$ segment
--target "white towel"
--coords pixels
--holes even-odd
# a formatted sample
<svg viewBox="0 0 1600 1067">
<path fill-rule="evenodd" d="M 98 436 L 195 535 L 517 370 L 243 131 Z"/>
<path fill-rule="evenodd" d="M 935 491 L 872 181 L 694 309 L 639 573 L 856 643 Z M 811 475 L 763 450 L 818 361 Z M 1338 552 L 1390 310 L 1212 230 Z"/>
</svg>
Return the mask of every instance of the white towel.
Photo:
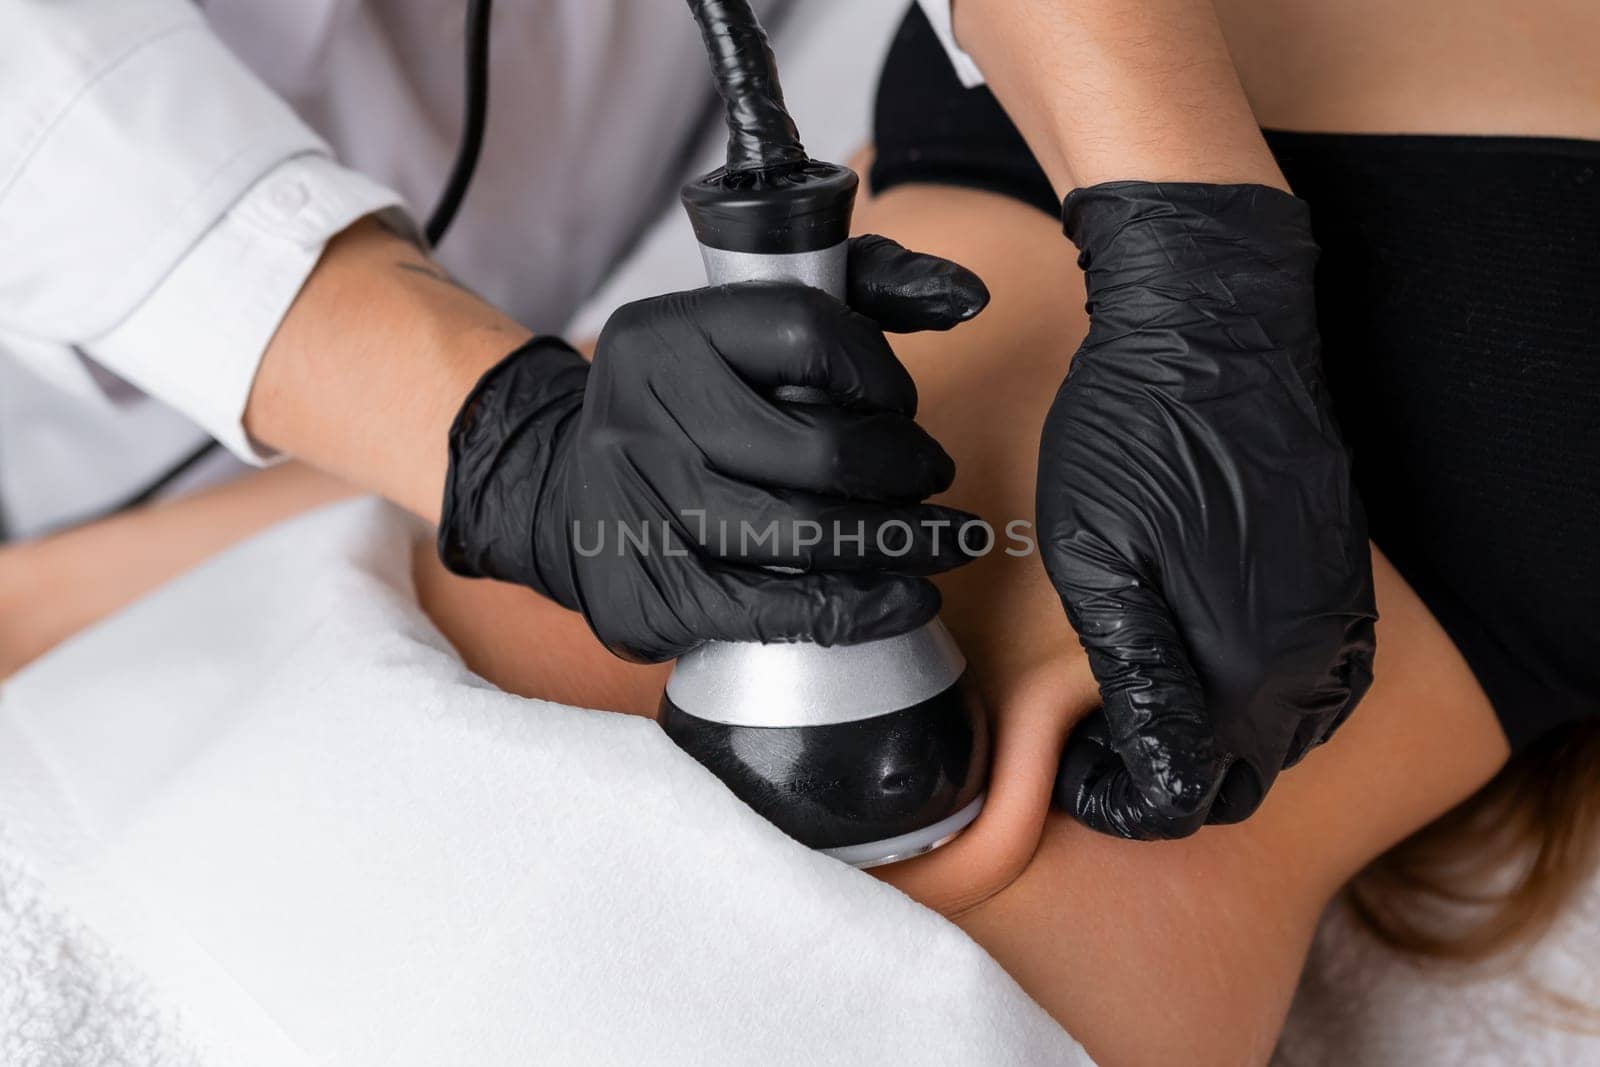
<svg viewBox="0 0 1600 1067">
<path fill-rule="evenodd" d="M 802 851 L 745 811 L 643 720 L 511 699 L 470 676 L 415 606 L 408 581 L 410 522 L 368 501 L 298 519 L 238 549 L 65 646 L 0 691 L 0 1063 L 30 1067 L 85 1064 L 642 1062 L 1088 1062 L 1068 1039 L 958 930 L 863 875 Z M 1275 1061 L 1283 1067 L 1600 1063 L 1600 1033 L 1561 1023 L 1536 986 L 1600 1006 L 1600 878 L 1593 878 L 1552 936 L 1519 968 L 1418 968 L 1372 944 L 1336 906 L 1324 920 Z"/>
<path fill-rule="evenodd" d="M 0 835 L 0 1063 L 10 1067 L 91 1067 L 96 1064 L 123 1067 L 198 1067 L 207 1061 L 186 1040 L 178 1014 L 170 1006 L 160 1005 L 135 970 L 113 956 L 96 937 L 51 902 L 29 864 L 8 840 Z"/>
<path fill-rule="evenodd" d="M 34 664 L 0 692 L 0 818 L 52 894 L 141 972 L 155 1002 L 181 1009 L 188 1039 L 234 1063 L 432 1064 L 573 1063 L 1087 1063 L 1075 1043 L 955 926 L 866 875 L 803 849 L 755 816 L 646 720 L 513 698 L 471 675 L 416 606 L 408 575 L 415 526 L 384 505 L 358 500 L 298 519 L 231 551 Z"/>
</svg>

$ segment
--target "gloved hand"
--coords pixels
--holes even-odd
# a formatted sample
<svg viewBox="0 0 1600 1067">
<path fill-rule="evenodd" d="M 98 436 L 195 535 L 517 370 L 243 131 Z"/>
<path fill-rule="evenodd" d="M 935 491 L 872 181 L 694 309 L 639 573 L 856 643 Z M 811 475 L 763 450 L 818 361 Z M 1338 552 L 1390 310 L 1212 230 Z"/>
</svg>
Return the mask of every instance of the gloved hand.
<svg viewBox="0 0 1600 1067">
<path fill-rule="evenodd" d="M 911 631 L 937 614 L 939 594 L 923 576 L 966 563 L 955 533 L 972 515 L 918 502 L 949 487 L 955 473 L 952 459 L 915 421 L 917 390 L 881 332 L 946 329 L 979 313 L 989 296 L 977 276 L 945 260 L 914 254 L 883 238 L 866 237 L 850 244 L 848 306 L 813 288 L 765 283 L 710 288 L 647 299 L 618 309 L 603 330 L 592 367 L 562 341 L 537 338 L 488 372 L 469 396 L 454 426 L 438 551 L 452 572 L 522 583 L 583 614 L 600 640 L 617 655 L 646 663 L 668 659 L 708 640 L 860 642 Z M 821 390 L 829 403 L 786 403 L 773 395 L 784 386 Z M 802 573 L 764 572 L 771 565 Z"/>
<path fill-rule="evenodd" d="M 1047 418 L 1041 446 L 1037 506 L 1043 559 L 1100 684 L 1103 706 L 1070 739 L 1057 777 L 1056 803 L 1096 830 L 1133 839 L 1182 837 L 1204 824 L 1239 821 L 1254 811 L 1278 774 L 1337 729 L 1371 684 L 1376 613 L 1365 519 L 1322 376 L 1313 284 L 1316 251 L 1304 202 L 1268 187 L 1114 182 L 1074 191 L 1063 204 L 1065 227 L 1086 273 L 1090 328 Z"/>
</svg>

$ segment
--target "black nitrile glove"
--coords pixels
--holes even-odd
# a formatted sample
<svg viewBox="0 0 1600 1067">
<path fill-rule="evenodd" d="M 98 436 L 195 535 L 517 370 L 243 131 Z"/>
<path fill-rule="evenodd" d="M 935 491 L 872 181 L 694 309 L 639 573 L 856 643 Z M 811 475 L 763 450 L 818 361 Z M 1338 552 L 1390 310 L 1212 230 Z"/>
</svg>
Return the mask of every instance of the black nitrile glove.
<svg viewBox="0 0 1600 1067">
<path fill-rule="evenodd" d="M 1371 683 L 1376 612 L 1365 520 L 1322 376 L 1313 287 L 1316 251 L 1304 202 L 1269 187 L 1114 182 L 1074 191 L 1064 203 L 1064 221 L 1086 274 L 1090 328 L 1048 416 L 1041 445 L 1037 505 L 1043 559 L 1101 686 L 1103 707 L 1072 735 L 1058 774 L 1055 802 L 1092 828 L 1126 838 L 1181 838 L 1204 824 L 1239 821 L 1254 811 L 1278 774 L 1334 732 Z"/>
<path fill-rule="evenodd" d="M 989 297 L 978 277 L 947 261 L 912 253 L 880 237 L 851 242 L 848 306 L 815 289 L 767 283 L 709 288 L 641 301 L 617 310 L 602 333 L 592 367 L 562 341 L 536 339 L 486 373 L 451 428 L 449 472 L 439 538 L 440 556 L 454 573 L 517 581 L 583 613 L 602 642 L 620 657 L 647 662 L 666 660 L 708 640 L 859 642 L 909 632 L 938 613 L 939 595 L 924 576 L 966 563 L 955 533 L 972 515 L 918 502 L 950 486 L 954 462 L 914 421 L 917 391 L 881 331 L 947 329 L 979 313 Z M 814 388 L 832 399 L 826 403 L 788 403 L 773 396 L 782 387 Z M 804 573 L 772 573 L 769 565 Z"/>
</svg>

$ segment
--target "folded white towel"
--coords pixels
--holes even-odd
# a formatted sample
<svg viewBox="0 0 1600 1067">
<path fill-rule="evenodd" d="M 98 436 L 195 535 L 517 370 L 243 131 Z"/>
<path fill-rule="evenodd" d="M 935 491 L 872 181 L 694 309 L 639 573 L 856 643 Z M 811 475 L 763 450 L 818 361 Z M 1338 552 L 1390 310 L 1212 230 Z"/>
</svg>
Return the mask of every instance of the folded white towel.
<svg viewBox="0 0 1600 1067">
<path fill-rule="evenodd" d="M 114 958 L 101 942 L 50 900 L 29 864 L 0 829 L 0 1063 L 10 1067 L 198 1067 L 208 1061 L 186 1040 L 177 1012 L 160 1004 L 135 969 Z"/>
<path fill-rule="evenodd" d="M 755 816 L 644 719 L 511 698 L 472 676 L 416 606 L 409 579 L 413 524 L 382 504 L 359 500 L 282 525 L 188 575 L 25 670 L 0 694 L 0 816 L 51 892 L 142 972 L 158 1002 L 181 1007 L 191 1039 L 234 1063 L 434 1064 L 569 1063 L 859 1063 L 1066 1064 L 1087 1062 L 1074 1042 L 956 927 L 866 875 L 803 849 Z"/>
<path fill-rule="evenodd" d="M 358 501 L 303 518 L 238 549 L 58 650 L 0 692 L 0 946 L 0 1064 L 36 1067 L 96 1064 L 504 1063 L 509 1062 L 1084 1063 L 1080 1050 L 961 932 L 866 876 L 805 852 L 752 816 L 643 720 L 513 699 L 470 675 L 415 606 L 409 583 L 410 522 L 376 503 Z M 1545 944 L 1514 970 L 1417 968 L 1372 944 L 1337 907 L 1325 919 L 1275 1061 L 1285 1066 L 1600 1062 L 1600 1032 L 1552 1010 L 1535 986 L 1600 1005 L 1600 878 L 1594 878 Z"/>
</svg>

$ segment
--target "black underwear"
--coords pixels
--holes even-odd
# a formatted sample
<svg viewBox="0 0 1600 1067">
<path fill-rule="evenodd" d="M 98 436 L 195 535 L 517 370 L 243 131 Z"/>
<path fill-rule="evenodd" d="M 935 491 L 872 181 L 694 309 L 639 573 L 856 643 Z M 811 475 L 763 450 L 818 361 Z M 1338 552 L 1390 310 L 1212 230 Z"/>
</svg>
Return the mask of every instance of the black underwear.
<svg viewBox="0 0 1600 1067">
<path fill-rule="evenodd" d="M 1309 203 L 1322 256 L 1316 276 L 1326 371 L 1370 521 L 1371 536 L 1446 629 L 1489 697 L 1511 746 L 1518 751 L 1560 724 L 1600 716 L 1600 142 L 1552 138 L 1266 132 L 1267 141 L 1295 192 Z M 988 89 L 963 89 L 920 10 L 913 7 L 889 54 L 877 98 L 874 190 L 918 182 L 974 187 L 1011 196 L 1059 219 L 1060 201 L 1015 128 Z"/>
</svg>

